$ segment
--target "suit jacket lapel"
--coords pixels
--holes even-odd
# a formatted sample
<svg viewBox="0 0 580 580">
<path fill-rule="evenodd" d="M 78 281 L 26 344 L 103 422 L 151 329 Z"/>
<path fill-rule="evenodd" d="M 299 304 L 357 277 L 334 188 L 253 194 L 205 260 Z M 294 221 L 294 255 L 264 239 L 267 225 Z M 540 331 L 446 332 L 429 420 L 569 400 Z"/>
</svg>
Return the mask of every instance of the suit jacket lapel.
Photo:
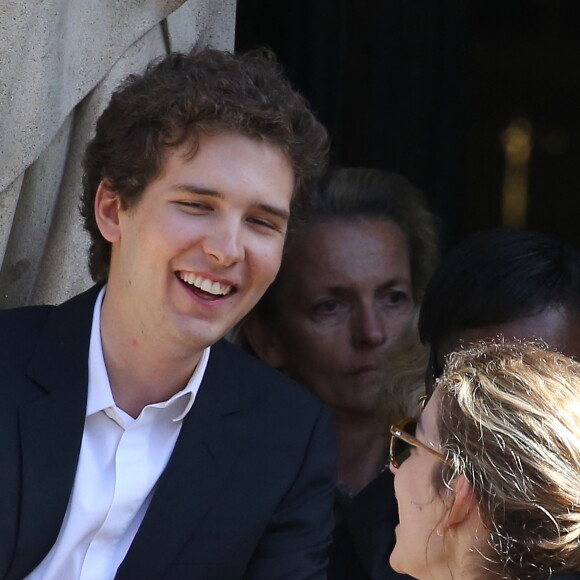
<svg viewBox="0 0 580 580">
<path fill-rule="evenodd" d="M 98 292 L 95 288 L 54 309 L 37 344 L 28 371 L 28 377 L 39 386 L 39 397 L 19 410 L 22 460 L 21 518 L 14 560 L 9 578 L 20 578 L 29 571 L 31 563 L 36 566 L 56 540 L 65 514 L 75 475 L 85 418 L 88 372 L 88 353 L 93 306 Z"/>
<path fill-rule="evenodd" d="M 185 420 L 169 464 L 160 479 L 147 513 L 125 560 L 119 569 L 116 578 L 130 580 L 141 577 L 161 578 L 168 564 L 173 561 L 186 541 L 201 522 L 226 481 L 236 454 L 235 446 L 236 436 L 234 429 L 228 422 L 228 416 L 237 413 L 249 404 L 251 389 L 249 393 L 242 387 L 240 377 L 237 377 L 226 345 L 219 343 L 212 348 L 209 362 L 196 400 Z"/>
</svg>

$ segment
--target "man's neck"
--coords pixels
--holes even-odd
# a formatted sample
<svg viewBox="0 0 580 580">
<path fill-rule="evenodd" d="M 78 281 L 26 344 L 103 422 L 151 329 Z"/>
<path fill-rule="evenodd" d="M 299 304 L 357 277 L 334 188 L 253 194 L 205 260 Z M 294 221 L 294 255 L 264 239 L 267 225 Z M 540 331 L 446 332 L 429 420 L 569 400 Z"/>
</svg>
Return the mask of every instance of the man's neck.
<svg viewBox="0 0 580 580">
<path fill-rule="evenodd" d="M 104 359 L 113 396 L 117 406 L 133 417 L 137 417 L 145 406 L 167 400 L 186 386 L 194 371 L 201 357 L 203 349 L 196 350 L 192 349 L 181 353 L 171 352 L 165 344 L 161 344 L 154 333 L 137 338 L 133 336 L 131 326 L 122 324 L 117 315 L 109 311 L 105 299 L 101 312 L 101 341 Z"/>
<path fill-rule="evenodd" d="M 168 400 L 176 393 L 185 388 L 201 356 L 200 352 L 195 359 L 190 358 L 181 365 L 169 364 L 164 364 L 160 361 L 151 361 L 146 365 L 133 365 L 125 356 L 117 357 L 115 352 L 108 351 L 105 341 L 103 341 L 103 352 L 111 389 L 116 405 L 134 418 L 138 417 L 145 406 Z"/>
</svg>

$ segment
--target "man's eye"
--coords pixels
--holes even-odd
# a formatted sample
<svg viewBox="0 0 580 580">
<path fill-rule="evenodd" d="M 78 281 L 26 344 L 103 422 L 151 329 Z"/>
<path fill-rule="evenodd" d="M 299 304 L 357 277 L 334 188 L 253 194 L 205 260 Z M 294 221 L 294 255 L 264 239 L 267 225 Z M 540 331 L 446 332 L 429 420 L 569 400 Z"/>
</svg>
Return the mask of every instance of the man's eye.
<svg viewBox="0 0 580 580">
<path fill-rule="evenodd" d="M 249 218 L 248 221 L 249 222 L 253 224 L 262 228 L 270 229 L 276 231 L 280 231 L 280 229 L 277 225 L 270 221 L 266 219 L 262 218 Z"/>
<path fill-rule="evenodd" d="M 248 218 L 247 221 L 251 228 L 252 228 L 257 232 L 266 235 L 286 236 L 287 225 L 285 221 L 272 220 L 267 218 L 261 218 L 257 217 L 255 218 Z"/>
<path fill-rule="evenodd" d="M 206 203 L 194 201 L 180 201 L 176 204 L 188 209 L 196 211 L 211 211 L 212 208 L 208 205 Z"/>
</svg>

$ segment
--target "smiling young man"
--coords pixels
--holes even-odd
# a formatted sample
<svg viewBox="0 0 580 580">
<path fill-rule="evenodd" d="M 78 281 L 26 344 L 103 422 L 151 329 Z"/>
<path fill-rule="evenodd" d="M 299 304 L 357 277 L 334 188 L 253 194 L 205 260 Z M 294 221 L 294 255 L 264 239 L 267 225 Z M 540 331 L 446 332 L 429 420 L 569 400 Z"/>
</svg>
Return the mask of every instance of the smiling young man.
<svg viewBox="0 0 580 580">
<path fill-rule="evenodd" d="M 304 390 L 220 339 L 256 304 L 278 271 L 291 210 L 325 166 L 327 135 L 298 94 L 293 91 L 269 54 L 234 55 L 206 49 L 187 55 L 173 54 L 151 65 L 144 74 L 131 76 L 114 94 L 86 151 L 82 212 L 91 237 L 90 270 L 98 285 L 61 306 L 26 308 L 0 313 L 0 365 L 3 406 L 0 412 L 0 513 L 0 579 L 160 579 L 324 579 L 327 546 L 332 528 L 335 453 L 328 413 Z"/>
</svg>

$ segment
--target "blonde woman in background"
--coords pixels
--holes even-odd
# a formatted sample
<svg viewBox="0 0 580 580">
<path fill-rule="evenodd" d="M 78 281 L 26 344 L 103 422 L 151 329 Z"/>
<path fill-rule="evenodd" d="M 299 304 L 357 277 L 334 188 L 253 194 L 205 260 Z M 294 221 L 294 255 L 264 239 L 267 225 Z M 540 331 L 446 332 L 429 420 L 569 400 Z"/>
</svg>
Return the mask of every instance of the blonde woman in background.
<svg viewBox="0 0 580 580">
<path fill-rule="evenodd" d="M 399 508 L 400 522 L 396 530 L 396 544 L 390 559 L 393 568 L 421 580 L 486 579 L 530 580 L 548 578 L 553 573 L 571 573 L 580 569 L 580 365 L 565 356 L 530 343 L 481 342 L 468 349 L 452 354 L 430 400 L 418 420 L 406 420 L 392 427 L 391 468 L 395 476 L 395 490 Z"/>
<path fill-rule="evenodd" d="M 434 219 L 421 192 L 402 176 L 368 168 L 343 168 L 331 172 L 319 186 L 289 232 L 281 267 L 276 280 L 243 324 L 240 334 L 262 360 L 286 373 L 317 395 L 331 410 L 339 450 L 337 507 L 336 514 L 340 519 L 345 508 L 359 491 L 375 478 L 388 463 L 388 425 L 397 415 L 384 413 L 384 390 L 391 376 L 388 354 L 412 321 L 437 262 L 438 241 Z"/>
</svg>

